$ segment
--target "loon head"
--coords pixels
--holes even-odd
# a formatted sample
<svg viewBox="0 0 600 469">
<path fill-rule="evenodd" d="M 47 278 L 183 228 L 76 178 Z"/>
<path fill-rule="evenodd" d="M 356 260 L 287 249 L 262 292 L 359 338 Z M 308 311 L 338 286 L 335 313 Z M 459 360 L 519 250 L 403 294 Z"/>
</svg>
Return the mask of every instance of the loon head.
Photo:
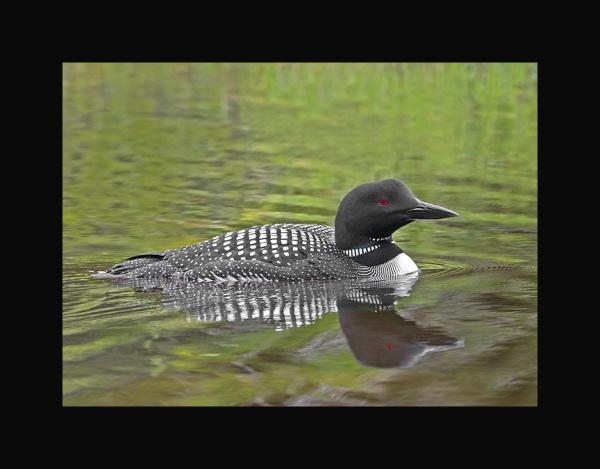
<svg viewBox="0 0 600 469">
<path fill-rule="evenodd" d="M 438 219 L 458 216 L 458 213 L 440 206 L 421 201 L 413 193 L 406 184 L 396 179 L 386 179 L 370 183 L 362 184 L 351 191 L 342 199 L 337 212 L 335 223 L 335 237 L 336 245 L 341 249 L 351 249 L 377 239 L 389 238 L 396 230 L 418 219 Z"/>
</svg>

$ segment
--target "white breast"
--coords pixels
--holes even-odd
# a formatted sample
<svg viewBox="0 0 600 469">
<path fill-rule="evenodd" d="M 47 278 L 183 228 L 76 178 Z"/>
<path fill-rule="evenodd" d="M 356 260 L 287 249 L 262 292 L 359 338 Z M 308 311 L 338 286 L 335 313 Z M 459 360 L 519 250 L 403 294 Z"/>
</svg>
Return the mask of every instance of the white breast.
<svg viewBox="0 0 600 469">
<path fill-rule="evenodd" d="M 382 264 L 374 266 L 366 266 L 360 270 L 362 275 L 374 278 L 386 279 L 408 274 L 411 273 L 418 272 L 419 269 L 412 259 L 405 253 L 400 253 L 400 254 L 388 261 Z"/>
</svg>

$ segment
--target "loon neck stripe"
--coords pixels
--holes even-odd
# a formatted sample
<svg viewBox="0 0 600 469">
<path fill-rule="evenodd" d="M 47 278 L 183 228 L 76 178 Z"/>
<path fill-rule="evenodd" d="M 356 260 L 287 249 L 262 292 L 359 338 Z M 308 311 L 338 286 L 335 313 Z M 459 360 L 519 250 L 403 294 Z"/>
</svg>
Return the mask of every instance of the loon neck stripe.
<svg viewBox="0 0 600 469">
<path fill-rule="evenodd" d="M 351 249 L 343 250 L 344 253 L 350 257 L 357 257 L 362 255 L 376 250 L 383 246 L 387 245 L 389 243 L 393 243 L 391 236 L 383 238 L 369 238 L 370 242 L 375 244 L 369 245 Z"/>
<path fill-rule="evenodd" d="M 369 238 L 370 242 L 375 243 L 373 244 L 356 248 L 341 251 L 350 257 L 357 257 L 362 255 L 376 250 L 388 243 L 393 243 L 391 234 L 390 236 L 382 238 Z"/>
<path fill-rule="evenodd" d="M 375 242 L 384 241 L 392 241 L 392 237 L 390 234 L 390 236 L 382 238 L 370 238 L 370 240 Z"/>
<path fill-rule="evenodd" d="M 381 247 L 378 243 L 375 245 L 363 248 L 359 248 L 344 250 L 343 251 L 345 254 L 351 257 L 356 257 L 375 250 Z"/>
</svg>

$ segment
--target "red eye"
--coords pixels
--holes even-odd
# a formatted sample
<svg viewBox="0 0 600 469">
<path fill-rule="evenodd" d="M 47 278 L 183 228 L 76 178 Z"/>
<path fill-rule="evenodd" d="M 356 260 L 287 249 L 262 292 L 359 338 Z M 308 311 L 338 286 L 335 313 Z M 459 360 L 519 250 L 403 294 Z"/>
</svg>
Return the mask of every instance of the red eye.
<svg viewBox="0 0 600 469">
<path fill-rule="evenodd" d="M 379 205 L 381 206 L 385 206 L 389 205 L 389 201 L 385 198 L 381 198 L 378 202 Z"/>
</svg>

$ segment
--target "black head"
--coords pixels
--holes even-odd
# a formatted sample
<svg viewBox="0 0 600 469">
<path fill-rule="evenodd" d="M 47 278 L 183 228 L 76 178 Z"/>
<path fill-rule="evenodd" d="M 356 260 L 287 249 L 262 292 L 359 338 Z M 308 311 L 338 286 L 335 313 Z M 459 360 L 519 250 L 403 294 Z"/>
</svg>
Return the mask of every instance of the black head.
<svg viewBox="0 0 600 469">
<path fill-rule="evenodd" d="M 360 185 L 347 194 L 340 203 L 335 220 L 335 227 L 336 245 L 341 249 L 351 249 L 374 238 L 383 238 L 387 237 L 400 228 L 418 219 L 437 219 L 458 216 L 457 212 L 419 200 L 404 183 L 396 179 L 387 179 L 379 181 Z"/>
</svg>

